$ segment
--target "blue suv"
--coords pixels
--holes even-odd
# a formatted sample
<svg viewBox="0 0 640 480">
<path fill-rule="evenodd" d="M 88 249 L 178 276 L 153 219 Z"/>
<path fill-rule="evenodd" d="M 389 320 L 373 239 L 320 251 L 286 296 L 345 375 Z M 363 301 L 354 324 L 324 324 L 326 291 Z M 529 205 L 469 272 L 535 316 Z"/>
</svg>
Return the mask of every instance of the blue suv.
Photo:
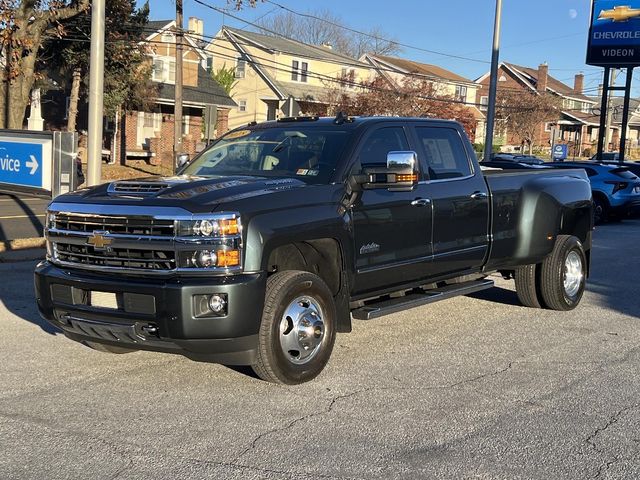
<svg viewBox="0 0 640 480">
<path fill-rule="evenodd" d="M 591 162 L 557 162 L 548 164 L 550 167 L 568 169 L 581 168 L 585 169 L 590 181 L 593 194 L 594 210 L 594 220 L 596 224 L 606 222 L 610 216 L 625 216 L 640 208 L 640 179 L 626 167 L 610 164 L 598 164 Z"/>
</svg>

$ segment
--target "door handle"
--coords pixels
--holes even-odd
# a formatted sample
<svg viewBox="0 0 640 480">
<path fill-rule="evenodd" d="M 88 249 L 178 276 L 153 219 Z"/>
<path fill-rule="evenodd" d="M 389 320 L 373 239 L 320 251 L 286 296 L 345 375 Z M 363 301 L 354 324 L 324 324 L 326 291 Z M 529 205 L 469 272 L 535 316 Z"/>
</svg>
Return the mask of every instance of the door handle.
<svg viewBox="0 0 640 480">
<path fill-rule="evenodd" d="M 431 202 L 431 200 L 429 199 L 418 198 L 411 202 L 412 207 L 413 206 L 420 207 L 428 206 Z"/>
<path fill-rule="evenodd" d="M 474 192 L 470 197 L 470 198 L 475 200 L 478 199 L 485 199 L 488 197 L 487 193 L 478 191 L 476 192 Z"/>
</svg>

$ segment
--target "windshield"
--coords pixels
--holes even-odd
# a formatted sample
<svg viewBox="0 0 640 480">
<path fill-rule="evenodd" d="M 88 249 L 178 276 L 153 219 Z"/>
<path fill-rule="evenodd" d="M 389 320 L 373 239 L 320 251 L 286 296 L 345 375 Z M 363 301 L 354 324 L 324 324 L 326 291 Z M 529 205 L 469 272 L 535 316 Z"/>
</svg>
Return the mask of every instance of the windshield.
<svg viewBox="0 0 640 480">
<path fill-rule="evenodd" d="M 348 131 L 336 129 L 325 130 L 315 127 L 290 126 L 286 127 L 233 131 L 226 135 L 204 152 L 185 168 L 183 174 L 200 176 L 237 175 L 290 177 L 295 177 L 310 183 L 328 183 L 350 134 Z"/>
</svg>

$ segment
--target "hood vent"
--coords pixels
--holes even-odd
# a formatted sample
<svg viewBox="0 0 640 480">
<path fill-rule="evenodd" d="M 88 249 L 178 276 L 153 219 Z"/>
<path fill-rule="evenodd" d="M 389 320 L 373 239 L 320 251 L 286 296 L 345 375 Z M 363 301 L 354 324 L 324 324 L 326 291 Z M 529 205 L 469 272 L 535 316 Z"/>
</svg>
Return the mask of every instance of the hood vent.
<svg viewBox="0 0 640 480">
<path fill-rule="evenodd" d="M 122 181 L 111 183 L 108 188 L 108 194 L 113 195 L 149 196 L 154 195 L 168 188 L 169 188 L 169 183 L 136 181 Z"/>
</svg>

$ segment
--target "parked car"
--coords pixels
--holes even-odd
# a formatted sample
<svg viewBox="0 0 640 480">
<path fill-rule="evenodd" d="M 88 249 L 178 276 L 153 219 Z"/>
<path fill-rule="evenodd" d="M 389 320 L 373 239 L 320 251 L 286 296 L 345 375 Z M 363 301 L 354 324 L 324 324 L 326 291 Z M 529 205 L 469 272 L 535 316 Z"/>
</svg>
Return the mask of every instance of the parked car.
<svg viewBox="0 0 640 480">
<path fill-rule="evenodd" d="M 532 155 L 512 154 L 499 153 L 492 155 L 491 160 L 494 161 L 508 161 L 532 165 L 541 165 L 546 162 L 542 159 Z"/>
<path fill-rule="evenodd" d="M 626 216 L 640 208 L 640 179 L 626 167 L 618 164 L 609 164 L 590 162 L 558 162 L 549 164 L 554 168 L 569 169 L 584 168 L 590 181 L 593 194 L 594 208 L 594 223 L 604 223 L 612 216 Z"/>
<path fill-rule="evenodd" d="M 619 153 L 617 152 L 605 152 L 598 156 L 598 154 L 593 155 L 590 160 L 595 161 L 616 161 L 616 163 L 619 159 Z"/>
<path fill-rule="evenodd" d="M 177 353 L 199 360 L 251 366 L 263 380 L 294 385 L 310 380 L 322 371 L 330 357 L 337 332 L 351 332 L 352 319 L 367 320 L 494 286 L 488 275 L 494 271 L 514 280 L 520 302 L 529 307 L 570 310 L 580 303 L 589 269 L 592 232 L 592 193 L 584 170 L 481 171 L 464 130 L 459 123 L 429 119 L 385 118 L 347 118 L 340 115 L 335 118 L 305 117 L 251 125 L 227 133 L 187 164 L 176 176 L 117 181 L 57 197 L 47 211 L 48 258 L 35 268 L 36 297 L 40 313 L 72 339 L 98 350 L 114 353 L 149 350 Z"/>
<path fill-rule="evenodd" d="M 596 161 L 596 163 L 615 166 L 624 167 L 626 168 L 640 178 L 640 163 L 636 162 L 623 162 L 621 163 L 617 161 Z"/>
<path fill-rule="evenodd" d="M 504 169 L 527 169 L 546 168 L 544 160 L 538 158 L 533 156 L 525 155 L 501 154 L 493 154 L 490 160 L 483 160 L 480 164 L 481 167 Z"/>
</svg>

